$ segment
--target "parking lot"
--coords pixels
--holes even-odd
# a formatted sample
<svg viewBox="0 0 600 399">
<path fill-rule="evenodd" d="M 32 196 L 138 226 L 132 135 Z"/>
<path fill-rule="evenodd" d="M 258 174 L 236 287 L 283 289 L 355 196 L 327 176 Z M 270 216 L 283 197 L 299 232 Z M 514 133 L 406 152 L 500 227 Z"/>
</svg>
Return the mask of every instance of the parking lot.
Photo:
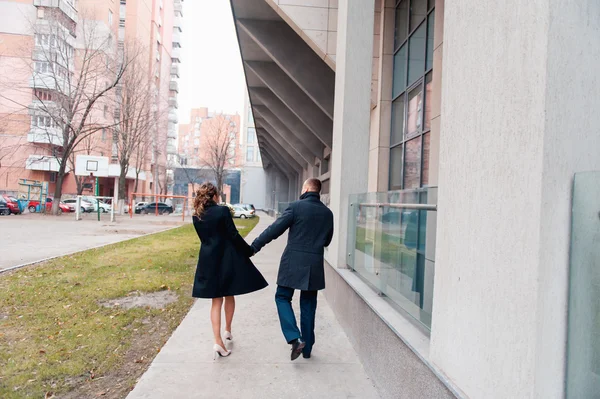
<svg viewBox="0 0 600 399">
<path fill-rule="evenodd" d="M 181 216 L 165 215 L 160 216 L 148 215 L 137 215 L 132 219 L 127 216 L 117 216 L 115 222 L 111 224 L 109 214 L 103 214 L 99 223 L 96 214 L 83 214 L 83 220 L 76 221 L 74 214 L 65 214 L 61 216 L 54 216 L 26 213 L 22 215 L 0 216 L 0 234 L 3 238 L 0 250 L 0 270 L 23 264 L 34 262 L 132 238 L 178 226 L 183 224 Z M 186 223 L 192 220 L 186 217 Z"/>
</svg>

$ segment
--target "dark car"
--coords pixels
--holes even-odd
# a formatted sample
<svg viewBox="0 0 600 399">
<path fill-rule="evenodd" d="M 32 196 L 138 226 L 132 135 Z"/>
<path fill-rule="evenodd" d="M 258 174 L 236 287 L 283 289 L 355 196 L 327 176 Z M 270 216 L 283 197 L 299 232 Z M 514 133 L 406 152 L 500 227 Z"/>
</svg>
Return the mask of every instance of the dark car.
<svg viewBox="0 0 600 399">
<path fill-rule="evenodd" d="M 10 215 L 11 213 L 11 211 L 6 200 L 5 201 L 3 197 L 0 197 L 0 215 Z"/>
<path fill-rule="evenodd" d="M 14 214 L 19 214 L 21 213 L 17 199 L 13 197 L 6 195 L 0 196 L 0 200 L 1 199 L 3 198 L 9 208 L 11 213 Z"/>
<path fill-rule="evenodd" d="M 157 202 L 153 202 L 145 205 L 141 207 L 135 207 L 135 214 L 154 214 L 158 209 L 158 214 L 169 214 L 173 213 L 173 207 L 161 202 L 155 203 Z"/>
</svg>

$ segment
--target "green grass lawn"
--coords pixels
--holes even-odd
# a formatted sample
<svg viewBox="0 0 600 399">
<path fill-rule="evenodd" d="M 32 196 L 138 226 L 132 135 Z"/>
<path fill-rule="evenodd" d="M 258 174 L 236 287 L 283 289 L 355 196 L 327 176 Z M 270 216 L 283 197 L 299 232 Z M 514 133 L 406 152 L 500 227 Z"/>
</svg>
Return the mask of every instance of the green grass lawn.
<svg viewBox="0 0 600 399">
<path fill-rule="evenodd" d="M 193 304 L 191 292 L 199 245 L 194 227 L 190 224 L 173 230 L 57 259 L 0 276 L 0 398 L 7 399 L 29 397 L 42 398 L 84 389 L 86 385 L 96 388 L 92 383 L 105 379 L 105 384 L 98 383 L 97 390 L 121 384 L 122 390 L 116 389 L 106 397 L 124 397 Z M 123 297 L 135 292 L 147 293 L 168 290 L 176 294 L 177 300 L 161 309 L 137 308 L 127 310 L 101 307 L 100 302 Z M 258 217 L 251 220 L 235 220 L 242 235 L 247 235 L 258 222 Z M 88 397 L 81 393 L 72 397 Z"/>
<path fill-rule="evenodd" d="M 361 227 L 357 227 L 356 232 L 356 249 L 373 256 L 376 259 L 386 264 L 399 268 L 403 273 L 408 274 L 413 273 L 414 265 L 416 258 L 416 251 L 408 248 L 404 244 L 402 238 L 397 236 L 385 233 L 379 231 L 375 232 L 371 231 L 369 236 L 374 238 L 374 241 L 367 240 L 367 229 Z"/>
</svg>

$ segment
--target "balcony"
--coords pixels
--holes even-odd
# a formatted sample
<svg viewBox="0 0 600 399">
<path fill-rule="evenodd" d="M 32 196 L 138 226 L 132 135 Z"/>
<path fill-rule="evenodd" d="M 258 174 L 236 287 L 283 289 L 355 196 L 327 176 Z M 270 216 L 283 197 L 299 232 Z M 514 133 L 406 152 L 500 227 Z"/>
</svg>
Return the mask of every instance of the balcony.
<svg viewBox="0 0 600 399">
<path fill-rule="evenodd" d="M 168 116 L 168 120 L 170 123 L 177 124 L 178 122 L 178 118 L 177 113 L 173 110 L 169 112 Z"/>
<path fill-rule="evenodd" d="M 176 97 L 170 97 L 169 100 L 169 107 L 174 109 L 178 109 L 178 101 Z"/>
<path fill-rule="evenodd" d="M 167 136 L 168 139 L 177 139 L 178 134 L 177 133 L 177 129 L 176 131 L 175 125 L 169 125 Z"/>
<path fill-rule="evenodd" d="M 424 328 L 431 329 L 435 256 L 436 205 L 430 204 L 428 200 L 437 197 L 437 188 L 351 195 L 349 201 L 347 265 L 362 279 L 368 283 L 379 295 L 384 296 L 401 308 Z"/>
<path fill-rule="evenodd" d="M 58 172 L 60 168 L 60 163 L 58 158 L 52 156 L 46 155 L 30 155 L 26 161 L 26 169 L 29 170 L 41 171 L 52 172 Z"/>
<path fill-rule="evenodd" d="M 59 78 L 50 73 L 40 73 L 34 72 L 34 76 L 29 79 L 29 87 L 34 89 L 57 90 L 66 95 L 68 91 L 68 84 L 65 79 Z"/>
<path fill-rule="evenodd" d="M 179 30 L 180 32 L 183 31 L 183 20 L 182 16 L 176 15 L 174 19 L 174 28 Z"/>
<path fill-rule="evenodd" d="M 183 16 L 182 9 L 182 4 L 181 0 L 174 0 L 174 11 L 176 16 Z"/>
<path fill-rule="evenodd" d="M 176 81 L 170 81 L 169 84 L 169 89 L 170 91 L 179 92 L 178 82 Z"/>
<path fill-rule="evenodd" d="M 181 32 L 177 29 L 173 29 L 172 40 L 173 43 L 173 47 L 180 46 L 181 46 Z"/>
<path fill-rule="evenodd" d="M 172 155 L 173 155 L 177 154 L 177 150 L 175 145 L 169 143 L 168 145 L 167 143 L 167 154 Z"/>
<path fill-rule="evenodd" d="M 62 147 L 64 142 L 63 134 L 60 128 L 46 128 L 32 127 L 27 136 L 28 143 L 44 144 L 48 144 Z"/>
<path fill-rule="evenodd" d="M 173 64 L 174 63 L 180 63 L 181 61 L 180 56 L 181 58 L 181 48 L 173 48 L 172 51 L 171 56 Z"/>
<path fill-rule="evenodd" d="M 78 21 L 78 15 L 77 11 L 72 0 L 34 0 L 34 6 L 42 7 L 55 8 L 59 8 L 72 22 L 77 23 Z"/>
<path fill-rule="evenodd" d="M 180 76 L 179 69 L 179 65 L 175 64 L 171 66 L 171 68 L 170 73 L 172 78 L 179 78 Z"/>
</svg>

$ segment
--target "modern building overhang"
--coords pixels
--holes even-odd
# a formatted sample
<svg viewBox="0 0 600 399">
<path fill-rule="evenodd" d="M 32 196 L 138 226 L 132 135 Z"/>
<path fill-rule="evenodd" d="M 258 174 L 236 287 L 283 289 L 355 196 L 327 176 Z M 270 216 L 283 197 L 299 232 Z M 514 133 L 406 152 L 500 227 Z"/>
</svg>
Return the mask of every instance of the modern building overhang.
<svg viewBox="0 0 600 399">
<path fill-rule="evenodd" d="M 325 154 L 329 154 L 332 146 L 333 115 L 335 84 L 335 72 L 301 35 L 298 30 L 288 24 L 267 0 L 230 0 L 252 111 L 257 129 L 258 142 L 265 168 L 273 166 L 289 177 L 302 176 L 303 170 L 310 170 Z"/>
</svg>

